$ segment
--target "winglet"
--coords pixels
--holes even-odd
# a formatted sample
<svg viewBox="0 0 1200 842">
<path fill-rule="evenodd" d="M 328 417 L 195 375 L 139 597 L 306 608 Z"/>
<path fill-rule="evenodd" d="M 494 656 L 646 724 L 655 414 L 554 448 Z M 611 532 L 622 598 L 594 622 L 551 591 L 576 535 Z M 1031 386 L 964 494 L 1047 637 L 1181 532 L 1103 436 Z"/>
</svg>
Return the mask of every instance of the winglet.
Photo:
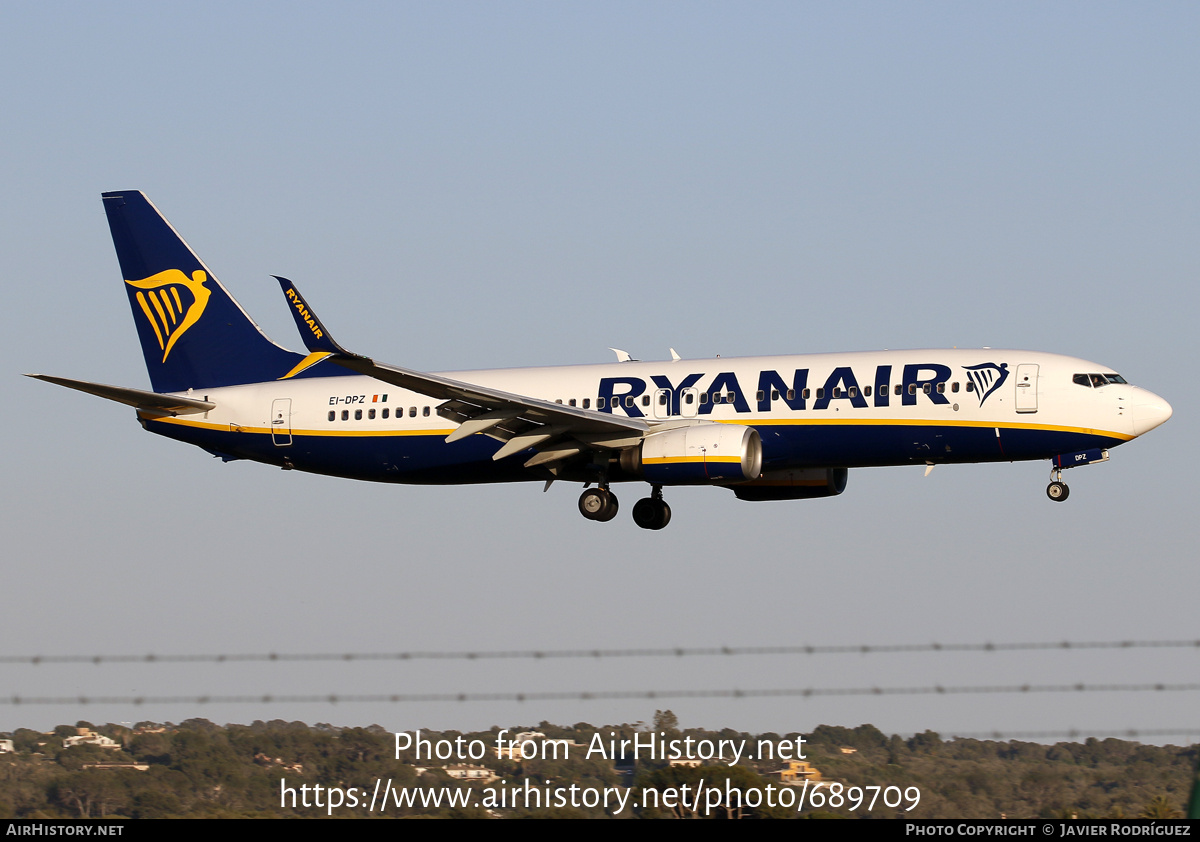
<svg viewBox="0 0 1200 842">
<path fill-rule="evenodd" d="M 311 354 L 321 353 L 324 357 L 333 354 L 353 356 L 334 341 L 327 330 L 290 280 L 279 276 L 273 276 L 278 281 L 291 309 L 303 342 Z"/>
</svg>

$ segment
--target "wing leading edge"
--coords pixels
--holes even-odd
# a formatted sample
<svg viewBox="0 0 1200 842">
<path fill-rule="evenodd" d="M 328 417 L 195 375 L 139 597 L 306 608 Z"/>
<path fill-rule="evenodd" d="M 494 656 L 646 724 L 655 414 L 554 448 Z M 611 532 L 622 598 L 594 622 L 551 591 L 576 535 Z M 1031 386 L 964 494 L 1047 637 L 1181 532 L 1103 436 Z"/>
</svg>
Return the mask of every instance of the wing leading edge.
<svg viewBox="0 0 1200 842">
<path fill-rule="evenodd" d="M 347 351 L 334 340 L 290 280 L 276 275 L 310 356 L 288 376 L 327 359 L 349 370 L 395 386 L 446 401 L 437 408 L 438 415 L 460 425 L 446 440 L 448 444 L 476 434 L 484 434 L 504 443 L 492 459 L 499 460 L 528 449 L 539 451 L 525 463 L 525 467 L 545 466 L 552 469 L 553 464 L 589 451 L 617 449 L 636 445 L 650 429 L 646 421 L 577 408 L 403 368 L 380 364 L 369 358 Z"/>
</svg>

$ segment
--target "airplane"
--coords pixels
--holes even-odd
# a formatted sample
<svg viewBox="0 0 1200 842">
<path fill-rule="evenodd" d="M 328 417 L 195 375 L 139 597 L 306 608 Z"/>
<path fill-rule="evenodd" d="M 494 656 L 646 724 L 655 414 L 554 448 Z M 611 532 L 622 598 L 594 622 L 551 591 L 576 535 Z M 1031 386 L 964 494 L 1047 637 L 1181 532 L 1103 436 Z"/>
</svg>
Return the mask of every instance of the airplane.
<svg viewBox="0 0 1200 842">
<path fill-rule="evenodd" d="M 610 522 L 619 510 L 613 484 L 643 481 L 651 490 L 631 510 L 638 527 L 660 530 L 672 519 L 663 488 L 702 484 L 729 489 L 742 501 L 776 501 L 831 497 L 844 492 L 850 467 L 924 465 L 927 473 L 940 464 L 1050 460 L 1052 480 L 1045 491 L 1052 501 L 1068 499 L 1063 470 L 1108 460 L 1110 450 L 1168 421 L 1173 410 L 1164 398 L 1128 382 L 1108 366 L 1046 352 L 984 349 L 917 350 L 702 359 L 641 362 L 618 350 L 615 363 L 429 374 L 379 363 L 341 347 L 291 280 L 276 277 L 308 353 L 291 352 L 269 340 L 151 202 L 138 190 L 101 194 L 152 385 L 152 392 L 37 374 L 27 375 L 133 407 L 145 430 L 197 446 L 227 461 L 247 459 L 283 468 L 362 480 L 415 484 L 453 484 L 528 481 L 584 483 L 578 510 L 591 521 Z"/>
</svg>

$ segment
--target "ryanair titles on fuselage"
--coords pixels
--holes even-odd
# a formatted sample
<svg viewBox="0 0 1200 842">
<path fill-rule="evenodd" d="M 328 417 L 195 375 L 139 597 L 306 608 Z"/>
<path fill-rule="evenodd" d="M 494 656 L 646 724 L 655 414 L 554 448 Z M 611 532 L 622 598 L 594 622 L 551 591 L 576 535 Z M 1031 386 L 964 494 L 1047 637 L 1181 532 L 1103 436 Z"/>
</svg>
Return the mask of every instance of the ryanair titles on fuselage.
<svg viewBox="0 0 1200 842">
<path fill-rule="evenodd" d="M 750 401 L 754 400 L 757 412 L 770 412 L 774 400 L 782 401 L 792 410 L 826 411 L 836 401 L 845 401 L 855 408 L 886 407 L 896 403 L 903 406 L 915 406 L 922 394 L 936 406 L 952 402 L 945 392 L 953 376 L 952 367 L 939 363 L 928 362 L 895 366 L 888 364 L 877 365 L 866 380 L 850 366 L 835 367 L 819 386 L 808 368 L 797 368 L 787 377 L 777 370 L 760 370 L 752 391 L 748 392 L 734 371 L 720 372 L 701 388 L 705 373 L 693 373 L 674 379 L 666 375 L 652 375 L 648 380 L 635 376 L 613 376 L 600 378 L 598 395 L 600 411 L 611 413 L 618 408 L 631 417 L 645 417 L 638 400 L 650 390 L 667 395 L 667 415 L 683 414 L 685 395 L 690 390 L 697 395 L 718 395 L 720 400 L 697 400 L 696 415 L 708 415 L 719 404 L 732 406 L 736 413 L 752 412 Z M 988 362 L 964 367 L 964 378 L 981 406 L 1008 379 L 1008 364 Z M 898 369 L 899 381 L 893 381 L 894 369 Z"/>
</svg>

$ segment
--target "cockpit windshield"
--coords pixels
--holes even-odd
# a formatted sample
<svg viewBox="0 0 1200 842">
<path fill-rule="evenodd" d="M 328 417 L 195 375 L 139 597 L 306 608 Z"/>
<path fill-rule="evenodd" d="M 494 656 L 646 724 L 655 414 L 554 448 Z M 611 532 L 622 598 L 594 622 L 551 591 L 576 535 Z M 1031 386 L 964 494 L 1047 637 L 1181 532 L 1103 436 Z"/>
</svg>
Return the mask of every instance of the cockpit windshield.
<svg viewBox="0 0 1200 842">
<path fill-rule="evenodd" d="M 1127 382 L 1121 375 L 1114 373 L 1078 373 L 1073 375 L 1073 381 L 1075 384 L 1091 388 L 1099 388 L 1111 384 L 1127 384 Z"/>
</svg>

